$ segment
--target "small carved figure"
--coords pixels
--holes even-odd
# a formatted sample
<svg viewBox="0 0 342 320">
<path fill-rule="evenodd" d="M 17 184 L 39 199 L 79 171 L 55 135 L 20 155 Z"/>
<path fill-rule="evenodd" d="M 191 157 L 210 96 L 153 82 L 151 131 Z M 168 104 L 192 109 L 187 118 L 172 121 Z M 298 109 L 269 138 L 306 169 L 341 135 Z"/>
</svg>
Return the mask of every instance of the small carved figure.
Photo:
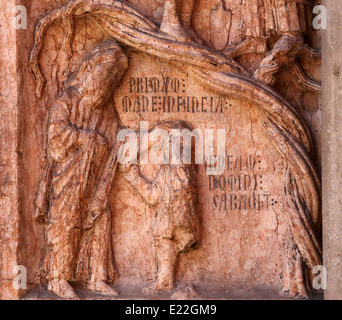
<svg viewBox="0 0 342 320">
<path fill-rule="evenodd" d="M 65 88 L 50 110 L 48 130 L 48 164 L 40 183 L 35 203 L 37 220 L 47 224 L 47 246 L 42 275 L 48 280 L 48 290 L 63 298 L 70 299 L 79 299 L 69 282 L 80 282 L 86 284 L 88 290 L 108 295 L 118 295 L 108 284 L 117 280 L 111 243 L 111 214 L 107 204 L 107 196 L 110 189 L 115 169 L 113 162 L 116 157 L 115 148 L 109 151 L 108 140 L 114 141 L 119 124 L 118 118 L 107 119 L 105 116 L 113 91 L 119 84 L 128 66 L 128 60 L 121 48 L 115 41 L 107 41 L 98 45 L 85 56 L 76 71 L 65 83 Z"/>
<path fill-rule="evenodd" d="M 196 33 L 191 27 L 192 16 L 196 0 L 165 0 L 164 9 L 163 19 L 161 24 L 160 31 L 169 34 L 174 37 L 178 40 L 188 42 L 194 40 L 202 45 L 203 41 Z"/>
<path fill-rule="evenodd" d="M 244 54 L 253 53 L 268 53 L 254 74 L 254 78 L 272 86 L 275 81 L 275 73 L 277 73 L 282 65 L 289 64 L 294 68 L 294 72 L 301 81 L 302 85 L 307 89 L 318 92 L 320 91 L 319 85 L 308 78 L 301 69 L 298 63 L 294 61 L 297 55 L 301 53 L 307 54 L 311 57 L 320 57 L 319 53 L 310 48 L 305 44 L 303 35 L 307 30 L 305 14 L 305 5 L 308 5 L 310 1 L 306 0 L 243 0 L 241 7 L 241 15 L 240 28 L 243 41 L 238 45 L 233 47 L 229 47 L 225 50 L 225 54 L 230 57 L 237 57 Z M 272 44 L 272 50 L 268 52 L 268 47 L 270 41 Z"/>
<path fill-rule="evenodd" d="M 170 154 L 170 164 L 161 164 L 159 170 L 153 181 L 148 180 L 140 171 L 139 166 L 123 165 L 120 170 L 125 179 L 139 194 L 147 205 L 155 210 L 155 215 L 152 222 L 152 229 L 157 260 L 158 270 L 157 280 L 142 291 L 146 294 L 152 294 L 159 291 L 166 290 L 173 290 L 175 286 L 175 275 L 177 263 L 180 254 L 187 251 L 196 245 L 198 240 L 199 224 L 195 206 L 197 199 L 197 195 L 193 165 L 184 165 L 181 160 L 179 164 L 174 164 Z M 173 129 L 180 129 L 185 128 L 183 122 L 170 122 L 156 126 L 154 130 L 161 128 L 170 132 Z"/>
</svg>

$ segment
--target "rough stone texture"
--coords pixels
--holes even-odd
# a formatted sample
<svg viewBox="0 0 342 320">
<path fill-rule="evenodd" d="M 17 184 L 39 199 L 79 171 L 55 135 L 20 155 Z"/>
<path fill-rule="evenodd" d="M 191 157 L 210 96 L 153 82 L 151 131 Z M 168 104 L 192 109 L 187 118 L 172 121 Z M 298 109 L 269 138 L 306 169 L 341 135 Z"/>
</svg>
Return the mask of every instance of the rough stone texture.
<svg viewBox="0 0 342 320">
<path fill-rule="evenodd" d="M 317 93 L 301 89 L 287 66 L 279 69 L 273 88 L 289 100 L 289 104 L 268 87 L 261 94 L 260 83 L 251 77 L 263 61 L 263 55 L 251 53 L 235 58 L 247 69 L 238 73 L 234 60 L 201 49 L 170 43 L 176 50 L 166 57 L 152 49 L 147 53 L 142 45 L 131 45 L 123 38 L 119 38 L 129 59 L 129 68 L 114 96 L 115 104 L 123 124 L 138 131 L 140 121 L 148 120 L 150 129 L 160 122 L 184 120 L 197 129 L 227 129 L 226 148 L 230 162 L 224 176 L 257 178 L 254 186 L 262 200 L 264 208 L 251 210 L 234 210 L 234 205 L 228 202 L 229 187 L 213 188 L 213 179 L 208 177 L 203 166 L 197 166 L 196 173 L 199 197 L 198 214 L 200 218 L 201 234 L 198 248 L 180 256 L 177 281 L 181 286 L 190 283 L 196 286 L 203 297 L 250 297 L 254 295 L 277 297 L 278 292 L 287 288 L 293 295 L 304 293 L 292 283 L 294 273 L 302 258 L 294 248 L 298 241 L 294 239 L 287 219 L 286 200 L 284 196 L 284 170 L 288 162 L 297 161 L 291 157 L 296 154 L 282 139 L 277 142 L 287 150 L 277 150 L 277 145 L 272 138 L 275 128 L 260 121 L 273 107 L 286 109 L 284 123 L 296 142 L 309 150 L 315 166 L 320 168 L 321 154 L 320 106 Z M 29 67 L 29 52 L 33 43 L 34 23 L 45 14 L 70 1 L 21 1 L 28 9 L 28 30 L 17 31 L 18 46 L 1 46 L 1 50 L 15 50 L 10 53 L 5 52 L 0 56 L 9 67 L 7 75 L 0 74 L 6 87 L 1 88 L 1 135 L 7 134 L 6 143 L 1 138 L 1 211 L 11 218 L 1 220 L 1 241 L 8 239 L 9 245 L 0 245 L 2 257 L 0 266 L 2 298 L 18 298 L 18 293 L 11 292 L 11 285 L 5 286 L 6 279 L 13 279 L 12 266 L 19 263 L 27 267 L 29 283 L 39 285 L 40 264 L 43 259 L 45 227 L 38 224 L 33 219 L 35 195 L 46 160 L 46 144 L 47 116 L 56 96 L 62 89 L 68 54 L 62 45 L 63 33 L 67 26 L 57 21 L 52 23 L 42 40 L 40 65 L 47 82 L 42 98 L 35 97 L 36 85 Z M 141 297 L 141 288 L 156 278 L 157 272 L 151 227 L 152 211 L 129 185 L 121 174 L 117 174 L 109 198 L 113 221 L 113 247 L 120 280 L 117 286 L 124 297 Z M 229 39 L 225 27 L 229 21 L 229 10 L 223 10 L 222 1 L 197 0 L 193 13 L 192 30 L 203 39 L 206 46 L 222 49 L 241 43 L 238 28 L 241 15 L 236 1 L 226 1 L 225 5 L 231 4 L 233 12 Z M 75 19 L 73 46 L 72 71 L 78 65 L 81 57 L 97 44 L 113 36 L 116 31 L 102 30 L 89 16 Z M 162 83 L 164 77 L 179 80 L 180 89 L 170 95 L 161 89 L 151 93 L 139 92 L 134 85 L 138 78 L 156 79 Z M 164 1 L 144 0 L 127 1 L 158 25 L 162 22 Z M 177 102 L 178 96 L 191 99 L 196 97 L 200 107 L 184 112 L 162 112 L 164 97 Z M 219 71 L 237 73 L 246 80 L 247 86 L 234 89 L 233 77 L 222 80 L 226 87 L 218 86 L 214 89 L 211 83 L 203 83 L 203 79 L 220 78 Z M 297 60 L 309 76 L 319 82 L 320 62 L 301 55 Z M 304 191 L 315 222 L 319 221 L 320 210 L 318 190 Z M 312 183 L 312 171 L 305 166 L 304 173 L 295 167 L 296 179 L 305 185 Z M 171 64 L 189 51 L 205 57 L 210 56 L 216 68 L 206 60 L 186 59 Z M 306 38 L 310 45 L 319 49 L 320 44 L 319 34 L 310 31 Z M 302 128 L 300 117 L 306 121 L 313 137 L 313 144 L 309 146 L 305 129 L 297 135 Z M 149 112 L 134 109 L 137 101 L 149 101 Z M 140 168 L 151 181 L 155 178 L 156 167 Z M 5 28 L 6 44 L 15 39 L 13 28 Z M 198 74 L 194 65 L 190 66 L 190 61 L 195 61 L 205 72 Z M 46 299 L 46 293 L 39 288 L 30 295 L 39 299 L 39 291 Z M 5 188 L 7 179 L 13 179 L 13 191 Z M 250 184 L 242 194 L 253 195 L 253 188 Z M 314 250 L 301 249 L 309 259 Z M 288 111 L 291 103 L 299 117 Z M 151 38 L 140 35 L 149 46 Z M 6 83 L 16 83 L 12 91 Z M 293 186 L 293 180 L 288 177 L 287 184 Z M 220 19 L 226 22 L 221 25 L 215 24 Z M 19 68 L 21 73 L 15 73 L 13 68 Z M 12 113 L 6 112 L 10 104 Z M 7 55 L 14 59 L 9 63 Z M 14 77 L 13 81 L 7 81 L 8 77 Z"/>
<path fill-rule="evenodd" d="M 341 104 L 341 72 L 342 60 L 340 55 L 342 43 L 339 35 L 342 31 L 340 20 L 341 18 L 342 3 L 335 1 L 326 0 L 325 3 L 328 12 L 327 23 L 327 29 L 324 33 L 324 38 L 323 82 L 324 80 L 323 93 L 324 112 L 323 121 L 323 136 L 324 140 L 323 151 L 324 156 L 323 171 L 323 223 L 324 265 L 327 269 L 327 289 L 325 292 L 325 299 L 342 299 L 342 273 L 341 269 L 342 249 L 342 232 L 340 179 L 341 175 L 341 128 L 340 124 L 342 119 L 340 104 Z"/>
<path fill-rule="evenodd" d="M 19 293 L 13 288 L 12 281 L 14 277 L 12 269 L 18 264 L 19 236 L 19 218 L 20 206 L 18 184 L 19 186 L 19 169 L 20 153 L 18 152 L 19 138 L 19 112 L 20 107 L 18 103 L 19 92 L 20 74 L 18 70 L 18 57 L 17 34 L 12 25 L 13 18 L 14 14 L 11 14 L 15 1 L 0 2 L 0 26 L 1 30 L 0 49 L 1 82 L 0 85 L 0 210 L 1 214 L 0 225 L 0 253 L 1 257 L 0 262 L 0 297 L 10 299 L 14 299 L 19 297 Z"/>
</svg>

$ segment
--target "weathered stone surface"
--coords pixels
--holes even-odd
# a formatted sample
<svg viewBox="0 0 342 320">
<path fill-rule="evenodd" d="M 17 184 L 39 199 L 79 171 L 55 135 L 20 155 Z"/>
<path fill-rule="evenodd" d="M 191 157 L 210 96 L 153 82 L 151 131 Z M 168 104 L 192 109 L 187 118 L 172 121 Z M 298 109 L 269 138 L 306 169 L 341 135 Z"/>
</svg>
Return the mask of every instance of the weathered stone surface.
<svg viewBox="0 0 342 320">
<path fill-rule="evenodd" d="M 18 104 L 20 73 L 18 72 L 17 57 L 18 52 L 16 32 L 11 25 L 12 20 L 6 15 L 13 9 L 14 1 L 0 2 L 1 39 L 0 42 L 0 57 L 1 73 L 0 77 L 1 81 L 0 86 L 0 210 L 1 214 L 0 225 L 0 253 L 1 257 L 0 262 L 0 297 L 14 299 L 19 297 L 19 292 L 13 288 L 13 268 L 18 264 L 19 236 L 19 217 L 20 207 L 18 186 L 20 177 L 19 167 L 20 155 L 18 152 L 19 140 L 19 119 L 20 109 Z"/>
<path fill-rule="evenodd" d="M 111 289 L 98 283 L 107 281 L 110 284 L 108 273 L 100 282 L 85 276 L 71 261 L 78 258 L 81 246 L 76 245 L 66 253 L 65 249 L 69 245 L 61 245 L 61 267 L 76 275 L 66 275 L 60 270 L 48 271 L 42 266 L 46 260 L 46 248 L 57 259 L 53 247 L 62 237 L 69 238 L 63 230 L 73 226 L 82 238 L 88 232 L 110 232 L 111 243 L 105 242 L 109 251 L 112 246 L 119 280 L 115 287 L 125 297 L 155 297 L 155 290 L 141 292 L 158 278 L 162 298 L 193 296 L 229 298 L 255 295 L 305 297 L 309 293 L 312 269 L 321 263 L 321 203 L 319 171 L 321 161 L 320 54 L 307 45 L 320 48 L 320 36 L 311 29 L 309 17 L 310 7 L 283 0 L 277 7 L 266 1 L 23 1 L 28 10 L 28 30 L 14 31 L 8 27 L 4 39 L 20 37 L 20 43 L 0 58 L 12 57 L 8 75 L 17 86 L 10 91 L 8 85 L 0 90 L 7 107 L 12 103 L 11 113 L 3 112 L 5 105 L 1 105 L 1 135 L 6 135 L 6 142 L 1 138 L 1 288 L 8 279 L 13 279 L 13 265 L 20 264 L 28 268 L 28 283 L 37 286 L 49 284 L 51 291 L 65 298 L 78 298 L 66 281 L 77 280 L 91 290 L 109 294 Z M 78 157 L 79 147 L 70 151 L 68 139 L 55 139 L 57 123 L 69 123 L 78 138 L 84 131 L 84 144 L 100 134 L 107 139 L 109 160 L 116 153 L 110 152 L 119 125 L 139 132 L 141 122 L 148 121 L 148 131 L 167 122 L 179 124 L 183 120 L 190 129 L 225 129 L 224 171 L 216 176 L 208 175 L 207 165 L 201 164 L 185 170 L 183 162 L 178 169 L 163 169 L 163 183 L 158 175 L 162 166 L 149 163 L 135 166 L 138 174 L 101 160 L 97 151 L 83 162 Z M 101 115 L 111 129 L 105 130 L 105 124 L 91 127 L 92 112 L 83 122 L 67 110 L 93 110 L 96 101 L 83 98 L 87 95 L 82 91 L 78 99 L 85 104 L 72 103 L 69 91 L 79 83 L 70 74 L 83 65 L 84 57 L 106 41 L 117 41 L 123 56 L 128 57 L 124 76 L 115 79 L 115 88 L 104 104 L 109 111 Z M 174 249 L 176 233 L 170 236 L 153 233 L 152 226 L 165 201 L 187 216 L 185 197 L 194 206 L 199 234 L 184 246 L 197 243 L 191 250 Z M 134 183 L 165 184 L 171 172 L 181 186 L 182 193 L 175 193 L 176 199 L 158 196 L 154 203 L 146 200 L 150 195 Z M 49 164 L 59 165 L 62 173 L 70 159 L 84 167 L 91 162 L 91 169 L 71 172 L 61 183 L 55 167 L 55 184 L 41 175 Z M 69 187 L 73 195 L 72 210 L 54 204 L 57 189 L 71 181 L 84 184 L 84 191 L 77 191 L 77 188 Z M 87 88 L 95 95 L 108 85 L 104 73 L 98 80 L 95 66 L 106 56 L 106 50 L 93 63 Z M 93 268 L 99 267 L 100 254 L 93 253 L 103 247 L 96 236 L 91 254 L 83 252 L 86 259 L 92 259 Z M 197 186 L 189 189 L 180 177 L 183 170 L 192 172 L 190 180 Z M 186 223 L 176 225 L 187 230 L 185 237 L 195 233 Z M 19 294 L 2 289 L 2 297 L 19 297 Z M 13 178 L 12 189 L 6 189 L 6 176 Z M 267 33 L 248 33 L 255 25 Z M 160 269 L 161 261 L 170 259 L 174 262 Z M 34 212 L 48 225 L 39 224 L 34 219 Z M 73 225 L 73 219 L 81 217 L 86 222 Z M 155 245 L 159 236 L 169 244 Z M 250 14 L 261 9 L 256 22 Z M 30 294 L 39 299 L 40 287 Z M 94 221 L 82 217 L 95 212 Z M 66 225 L 52 217 L 64 216 Z M 83 203 L 96 203 L 94 211 Z M 189 197 L 190 191 L 196 191 L 196 200 Z M 78 291 L 81 298 L 88 297 L 84 291 Z M 270 13 L 278 18 L 271 24 Z M 60 192 L 62 201 L 71 200 Z M 104 214 L 111 215 L 106 223 Z M 34 22 L 41 19 L 34 30 Z M 20 67 L 20 74 L 12 69 Z"/>
<path fill-rule="evenodd" d="M 323 168 L 323 192 L 324 200 L 323 205 L 324 213 L 323 218 L 324 264 L 327 269 L 327 289 L 325 292 L 325 299 L 342 299 L 341 287 L 342 283 L 341 264 L 342 249 L 341 228 L 341 207 L 340 184 L 340 161 L 341 151 L 340 127 L 341 115 L 339 106 L 341 98 L 340 78 L 341 56 L 335 53 L 340 52 L 341 41 L 338 35 L 341 31 L 340 21 L 341 3 L 329 1 L 325 1 L 328 14 L 327 20 L 328 26 L 324 33 L 324 58 L 323 65 L 324 93 L 323 98 L 325 109 L 323 120 L 323 136 L 325 142 L 323 146 L 324 159 Z"/>
</svg>

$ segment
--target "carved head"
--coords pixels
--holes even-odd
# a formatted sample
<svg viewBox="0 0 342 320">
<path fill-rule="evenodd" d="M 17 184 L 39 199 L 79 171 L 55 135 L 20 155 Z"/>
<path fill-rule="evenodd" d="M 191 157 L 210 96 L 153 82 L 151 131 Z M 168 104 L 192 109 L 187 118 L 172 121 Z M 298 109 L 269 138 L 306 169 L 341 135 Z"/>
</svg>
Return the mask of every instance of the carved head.
<svg viewBox="0 0 342 320">
<path fill-rule="evenodd" d="M 128 67 L 128 59 L 121 48 L 116 41 L 109 40 L 101 43 L 93 48 L 82 60 L 79 66 L 74 73 L 65 83 L 65 88 L 73 86 L 77 88 L 77 89 L 84 98 L 89 97 L 95 102 L 99 102 L 108 98 L 113 91 L 120 83 L 122 78 Z"/>
</svg>

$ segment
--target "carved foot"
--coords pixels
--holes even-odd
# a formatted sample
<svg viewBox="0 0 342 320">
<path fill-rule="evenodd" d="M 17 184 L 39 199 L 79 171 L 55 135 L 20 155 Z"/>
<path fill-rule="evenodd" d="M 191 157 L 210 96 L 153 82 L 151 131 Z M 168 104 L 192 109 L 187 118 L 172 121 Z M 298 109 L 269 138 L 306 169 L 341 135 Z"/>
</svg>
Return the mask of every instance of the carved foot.
<svg viewBox="0 0 342 320">
<path fill-rule="evenodd" d="M 282 292 L 283 296 L 290 299 L 308 299 L 307 280 L 305 277 L 305 271 L 303 268 L 303 259 L 299 249 L 296 248 L 294 244 L 289 244 L 291 245 L 286 245 L 286 254 L 287 254 L 284 267 L 283 287 Z M 296 191 L 290 190 L 297 187 L 290 184 L 288 187 L 289 192 Z"/>
<path fill-rule="evenodd" d="M 71 300 L 80 300 L 79 296 L 76 293 L 72 286 L 65 280 L 51 280 L 48 285 L 48 291 L 64 299 Z"/>
<path fill-rule="evenodd" d="M 276 78 L 274 74 L 272 73 L 266 73 L 262 71 L 264 70 L 257 69 L 253 76 L 254 79 L 264 83 L 272 87 L 274 85 Z"/>
<path fill-rule="evenodd" d="M 114 289 L 104 282 L 93 282 L 95 283 L 90 283 L 87 285 L 87 289 L 90 291 L 99 293 L 106 296 L 119 296 L 119 293 Z"/>
<path fill-rule="evenodd" d="M 174 288 L 174 283 L 172 283 L 168 280 L 157 280 L 150 285 L 142 289 L 142 293 L 146 295 L 152 295 L 156 294 L 160 291 L 172 291 Z"/>
<path fill-rule="evenodd" d="M 255 72 L 253 76 L 253 78 L 266 84 L 270 86 L 273 86 L 276 80 L 275 75 L 278 71 L 281 65 L 277 59 L 275 55 L 271 55 L 264 59 L 259 67 Z"/>
<path fill-rule="evenodd" d="M 189 300 L 199 296 L 198 292 L 192 284 L 188 284 L 185 288 L 180 289 L 175 292 L 171 297 L 172 300 Z"/>
<path fill-rule="evenodd" d="M 289 288 L 284 288 L 282 292 L 281 293 L 283 296 L 289 299 L 307 299 L 309 298 L 308 293 L 304 285 L 295 285 L 297 286 L 292 286 Z"/>
</svg>

